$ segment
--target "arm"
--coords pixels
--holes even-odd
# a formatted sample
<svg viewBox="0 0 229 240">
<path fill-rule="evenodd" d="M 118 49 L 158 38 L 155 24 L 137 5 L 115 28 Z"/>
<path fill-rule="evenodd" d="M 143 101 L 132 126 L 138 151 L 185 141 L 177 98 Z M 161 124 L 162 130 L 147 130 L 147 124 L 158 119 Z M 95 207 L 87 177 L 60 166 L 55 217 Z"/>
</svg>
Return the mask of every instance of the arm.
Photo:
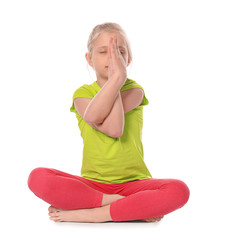
<svg viewBox="0 0 229 240">
<path fill-rule="evenodd" d="M 120 92 L 119 96 L 116 99 L 112 109 L 110 113 L 104 121 L 103 123 L 96 124 L 91 123 L 90 126 L 92 124 L 95 129 L 104 133 L 109 129 L 112 129 L 112 137 L 118 137 L 122 136 L 124 128 L 125 119 L 124 114 L 132 110 L 141 104 L 143 99 L 144 93 L 142 89 L 138 88 L 133 88 L 135 89 L 131 89 Z M 118 103 L 120 102 L 121 104 Z"/>
<path fill-rule="evenodd" d="M 95 124 L 95 125 L 100 131 L 99 127 L 101 127 L 104 129 L 110 129 L 112 137 L 118 137 L 122 136 L 124 128 L 124 124 L 125 120 L 124 115 L 124 110 L 121 95 L 121 93 L 119 92 L 117 97 L 116 98 L 113 106 L 111 111 L 102 123 L 98 125 L 99 124 Z"/>
<path fill-rule="evenodd" d="M 115 138 L 122 136 L 122 135 L 124 128 L 124 122 L 125 120 L 124 115 L 125 113 L 130 111 L 136 107 L 142 102 L 143 92 L 141 89 L 134 88 L 136 89 L 131 89 L 120 92 L 119 93 L 117 97 L 110 113 L 103 122 L 104 123 L 94 123 L 88 122 L 84 119 L 90 126 L 103 133 L 111 137 L 117 137 Z M 83 119 L 84 113 L 87 107 L 92 100 L 91 98 L 78 97 L 74 99 L 74 105 L 76 110 L 80 115 Z"/>
<path fill-rule="evenodd" d="M 118 49 L 117 36 L 110 38 L 108 50 L 108 80 L 100 90 L 89 104 L 84 114 L 83 118 L 89 122 L 96 123 L 102 123 L 111 111 L 115 100 L 120 90 L 125 82 L 127 78 L 126 68 L 126 64 L 123 57 Z"/>
<path fill-rule="evenodd" d="M 92 100 L 88 105 L 86 109 L 83 117 L 87 122 L 98 123 L 102 123 L 111 111 L 113 107 L 115 101 L 125 81 L 124 82 L 121 78 L 111 77 L 104 85 L 101 89 L 95 96 Z M 120 102 L 119 105 L 120 107 Z"/>
</svg>

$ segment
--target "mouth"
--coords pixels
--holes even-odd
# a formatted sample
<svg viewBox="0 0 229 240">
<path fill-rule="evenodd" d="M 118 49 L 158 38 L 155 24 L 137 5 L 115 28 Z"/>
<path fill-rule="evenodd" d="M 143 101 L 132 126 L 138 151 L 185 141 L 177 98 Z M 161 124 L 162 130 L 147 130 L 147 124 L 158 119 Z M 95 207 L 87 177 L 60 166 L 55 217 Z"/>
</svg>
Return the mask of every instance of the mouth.
<svg viewBox="0 0 229 240">
<path fill-rule="evenodd" d="M 105 68 L 108 68 L 108 66 L 105 66 Z"/>
</svg>

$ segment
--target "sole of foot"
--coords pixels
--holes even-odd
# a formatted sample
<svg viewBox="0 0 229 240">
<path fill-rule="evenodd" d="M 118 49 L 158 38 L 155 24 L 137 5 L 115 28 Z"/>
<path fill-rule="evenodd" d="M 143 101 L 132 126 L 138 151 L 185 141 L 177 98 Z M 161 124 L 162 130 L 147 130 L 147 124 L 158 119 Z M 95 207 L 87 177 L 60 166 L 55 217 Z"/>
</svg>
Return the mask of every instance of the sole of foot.
<svg viewBox="0 0 229 240">
<path fill-rule="evenodd" d="M 70 211 L 68 210 L 56 208 L 51 205 L 48 209 L 49 212 L 50 220 L 52 220 L 56 222 L 61 222 L 61 220 L 59 215 L 58 213 L 56 217 L 54 214 L 55 213 L 66 211 Z M 138 221 L 149 222 L 158 222 L 165 216 L 162 216 L 158 217 L 145 219 L 141 219 Z"/>
<path fill-rule="evenodd" d="M 146 219 L 142 219 L 139 221 L 150 222 L 157 222 L 161 220 L 164 216 L 160 216 L 161 217 L 150 218 Z"/>
</svg>

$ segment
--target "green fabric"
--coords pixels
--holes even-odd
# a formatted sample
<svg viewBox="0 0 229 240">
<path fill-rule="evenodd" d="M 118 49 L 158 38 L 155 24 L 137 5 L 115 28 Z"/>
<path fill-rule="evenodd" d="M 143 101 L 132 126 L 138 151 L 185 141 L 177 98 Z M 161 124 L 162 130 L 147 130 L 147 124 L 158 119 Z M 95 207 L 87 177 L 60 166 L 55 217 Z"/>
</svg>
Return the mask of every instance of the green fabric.
<svg viewBox="0 0 229 240">
<path fill-rule="evenodd" d="M 73 100 L 77 97 L 93 98 L 100 90 L 101 88 L 96 81 L 91 84 L 84 84 L 75 91 L 72 98 L 72 104 L 70 111 L 75 113 L 78 120 L 78 124 L 84 144 L 81 174 L 82 177 L 95 181 L 109 184 L 120 183 L 142 179 L 151 178 L 152 177 L 144 162 L 144 155 L 142 141 L 143 113 L 143 106 L 149 104 L 148 99 L 144 96 L 142 104 L 125 114 L 125 122 L 123 135 L 118 138 L 113 138 L 95 129 L 85 122 L 78 112 L 75 109 Z M 128 78 L 120 90 L 123 91 L 134 88 L 141 88 L 144 92 L 144 89 L 135 81 Z"/>
</svg>

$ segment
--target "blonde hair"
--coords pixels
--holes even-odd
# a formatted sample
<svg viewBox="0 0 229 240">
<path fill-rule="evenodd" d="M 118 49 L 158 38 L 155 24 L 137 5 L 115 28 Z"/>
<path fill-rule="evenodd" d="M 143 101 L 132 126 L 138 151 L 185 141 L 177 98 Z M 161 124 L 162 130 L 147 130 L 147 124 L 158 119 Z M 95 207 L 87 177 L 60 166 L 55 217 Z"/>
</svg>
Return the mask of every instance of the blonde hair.
<svg viewBox="0 0 229 240">
<path fill-rule="evenodd" d="M 104 22 L 106 23 L 96 25 L 93 29 L 89 36 L 88 42 L 87 45 L 88 52 L 92 55 L 92 52 L 95 40 L 98 38 L 101 33 L 106 32 L 118 32 L 123 38 L 126 44 L 128 53 L 128 58 L 131 64 L 132 60 L 132 52 L 130 47 L 130 43 L 125 32 L 119 24 L 111 22 Z"/>
</svg>

